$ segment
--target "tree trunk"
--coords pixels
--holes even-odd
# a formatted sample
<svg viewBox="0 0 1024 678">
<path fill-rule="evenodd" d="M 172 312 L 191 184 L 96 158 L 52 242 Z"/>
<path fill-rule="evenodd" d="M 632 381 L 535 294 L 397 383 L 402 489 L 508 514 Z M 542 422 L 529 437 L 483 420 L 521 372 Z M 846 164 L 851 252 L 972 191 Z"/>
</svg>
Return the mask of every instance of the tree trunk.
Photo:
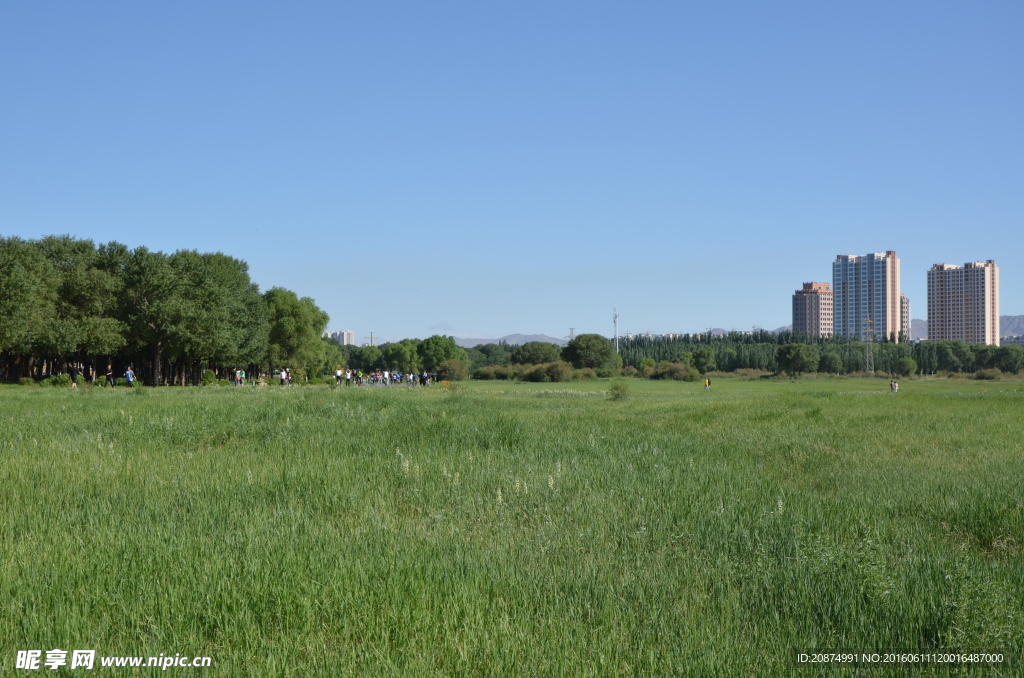
<svg viewBox="0 0 1024 678">
<path fill-rule="evenodd" d="M 161 368 L 161 358 L 162 342 L 158 340 L 154 343 L 153 350 L 152 386 L 160 386 Z"/>
</svg>

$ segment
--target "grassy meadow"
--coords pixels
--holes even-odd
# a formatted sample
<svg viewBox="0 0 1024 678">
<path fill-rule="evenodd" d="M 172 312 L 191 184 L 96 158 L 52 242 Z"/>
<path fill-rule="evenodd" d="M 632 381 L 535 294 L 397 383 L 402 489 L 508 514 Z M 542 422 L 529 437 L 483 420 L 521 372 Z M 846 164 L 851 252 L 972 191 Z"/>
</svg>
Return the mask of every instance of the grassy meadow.
<svg viewBox="0 0 1024 678">
<path fill-rule="evenodd" d="M 630 381 L 626 400 L 608 398 L 609 381 L 564 384 L 467 383 L 453 389 L 296 387 L 123 389 L 0 387 L 0 580 L 5 604 L 0 619 L 0 672 L 13 674 L 17 649 L 96 649 L 98 655 L 208 654 L 214 666 L 185 672 L 205 676 L 831 676 L 838 670 L 795 667 L 797 649 L 934 651 L 943 648 L 1024 651 L 1024 382 L 906 381 L 896 396 L 881 379 L 812 379 L 795 382 L 720 381 L 707 393 L 698 383 Z M 955 669 L 873 669 L 869 675 L 949 675 Z M 150 675 L 147 670 L 99 669 L 112 674 Z"/>
</svg>

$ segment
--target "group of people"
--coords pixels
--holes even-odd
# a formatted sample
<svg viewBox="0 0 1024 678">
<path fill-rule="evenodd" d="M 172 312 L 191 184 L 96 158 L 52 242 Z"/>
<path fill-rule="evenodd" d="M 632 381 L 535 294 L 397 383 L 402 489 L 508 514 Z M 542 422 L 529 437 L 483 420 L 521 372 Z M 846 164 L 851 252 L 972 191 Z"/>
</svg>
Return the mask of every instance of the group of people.
<svg viewBox="0 0 1024 678">
<path fill-rule="evenodd" d="M 428 373 L 424 371 L 418 374 L 414 372 L 403 373 L 399 372 L 391 372 L 387 370 L 378 370 L 368 373 L 364 373 L 360 370 L 344 369 L 339 365 L 335 372 L 335 377 L 339 385 L 350 386 L 372 385 L 385 386 L 393 385 L 422 386 L 429 386 L 436 378 L 436 374 Z"/>
<path fill-rule="evenodd" d="M 899 383 L 894 380 L 890 382 L 890 386 L 891 392 L 896 393 L 898 392 L 899 388 Z"/>
</svg>

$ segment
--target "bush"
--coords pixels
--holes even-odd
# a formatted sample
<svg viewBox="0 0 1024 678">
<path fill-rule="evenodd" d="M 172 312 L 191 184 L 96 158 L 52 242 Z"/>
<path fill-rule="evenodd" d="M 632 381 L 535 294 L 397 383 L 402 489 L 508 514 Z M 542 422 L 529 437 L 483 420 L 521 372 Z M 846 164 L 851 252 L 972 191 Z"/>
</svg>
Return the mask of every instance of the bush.
<svg viewBox="0 0 1024 678">
<path fill-rule="evenodd" d="M 494 366 L 484 366 L 476 369 L 473 373 L 473 378 L 479 380 L 493 380 L 497 379 Z"/>
<path fill-rule="evenodd" d="M 650 357 L 644 357 L 638 363 L 637 367 L 641 372 L 646 368 L 654 369 L 656 365 L 656 362 L 654 358 Z"/>
<path fill-rule="evenodd" d="M 915 360 L 910 357 L 903 357 L 897 362 L 896 373 L 903 377 L 908 377 L 914 374 L 918 371 L 918 366 Z"/>
<path fill-rule="evenodd" d="M 208 369 L 203 372 L 200 383 L 201 385 L 206 386 L 212 385 L 217 383 L 217 378 L 215 373 L 212 369 Z"/>
<path fill-rule="evenodd" d="M 991 380 L 993 381 L 1001 379 L 1002 373 L 999 369 L 984 369 L 978 371 L 974 376 L 975 379 L 980 380 Z"/>
<path fill-rule="evenodd" d="M 663 361 L 656 365 L 651 371 L 650 377 L 654 379 L 668 379 L 691 382 L 698 380 L 700 378 L 700 374 L 696 368 L 686 364 Z"/>
<path fill-rule="evenodd" d="M 617 381 L 612 384 L 609 390 L 610 399 L 617 401 L 621 401 L 626 399 L 628 394 L 628 386 L 625 382 Z"/>
<path fill-rule="evenodd" d="M 219 386 L 227 386 L 232 385 L 230 381 L 226 379 L 220 379 L 216 381 Z"/>
<path fill-rule="evenodd" d="M 521 378 L 526 381 L 535 382 L 561 382 L 570 381 L 573 376 L 573 370 L 572 365 L 564 361 L 554 361 L 554 362 L 529 366 L 523 372 Z"/>
<path fill-rule="evenodd" d="M 36 385 L 35 380 L 31 377 L 23 377 L 18 381 L 19 385 L 24 386 L 32 386 Z"/>
<path fill-rule="evenodd" d="M 42 382 L 48 385 L 56 387 L 69 387 L 71 384 L 71 378 L 69 374 L 60 374 L 58 375 L 52 375 Z"/>
<path fill-rule="evenodd" d="M 638 376 L 639 372 L 634 366 L 628 366 L 622 369 L 622 377 L 633 378 Z"/>
<path fill-rule="evenodd" d="M 452 358 L 442 362 L 438 368 L 437 373 L 439 379 L 450 381 L 460 381 L 469 378 L 469 372 L 465 365 L 460 360 Z"/>
</svg>

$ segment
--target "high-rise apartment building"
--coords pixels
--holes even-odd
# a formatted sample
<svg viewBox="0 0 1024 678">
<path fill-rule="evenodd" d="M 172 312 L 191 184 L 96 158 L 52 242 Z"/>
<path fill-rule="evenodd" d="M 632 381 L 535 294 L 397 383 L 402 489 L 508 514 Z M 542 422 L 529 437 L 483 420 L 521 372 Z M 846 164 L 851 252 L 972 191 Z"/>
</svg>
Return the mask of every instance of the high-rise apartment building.
<svg viewBox="0 0 1024 678">
<path fill-rule="evenodd" d="M 883 253 L 873 253 L 862 256 L 838 255 L 833 264 L 834 331 L 836 335 L 857 337 L 863 340 L 880 340 L 891 339 L 898 342 L 903 337 L 909 337 L 910 326 L 909 311 L 909 301 L 900 291 L 900 262 L 894 250 Z"/>
<path fill-rule="evenodd" d="M 833 317 L 834 307 L 833 294 L 829 287 L 829 283 L 811 282 L 802 284 L 802 289 L 795 292 L 792 298 L 792 315 L 793 331 L 811 336 L 829 336 L 833 334 Z"/>
<path fill-rule="evenodd" d="M 999 271 L 993 259 L 986 262 L 968 262 L 963 267 L 936 263 L 928 272 L 928 340 L 961 340 L 970 343 L 1000 345 L 999 308 Z"/>
<path fill-rule="evenodd" d="M 336 339 L 341 345 L 355 345 L 354 331 L 326 331 L 323 336 L 326 338 Z"/>
</svg>

